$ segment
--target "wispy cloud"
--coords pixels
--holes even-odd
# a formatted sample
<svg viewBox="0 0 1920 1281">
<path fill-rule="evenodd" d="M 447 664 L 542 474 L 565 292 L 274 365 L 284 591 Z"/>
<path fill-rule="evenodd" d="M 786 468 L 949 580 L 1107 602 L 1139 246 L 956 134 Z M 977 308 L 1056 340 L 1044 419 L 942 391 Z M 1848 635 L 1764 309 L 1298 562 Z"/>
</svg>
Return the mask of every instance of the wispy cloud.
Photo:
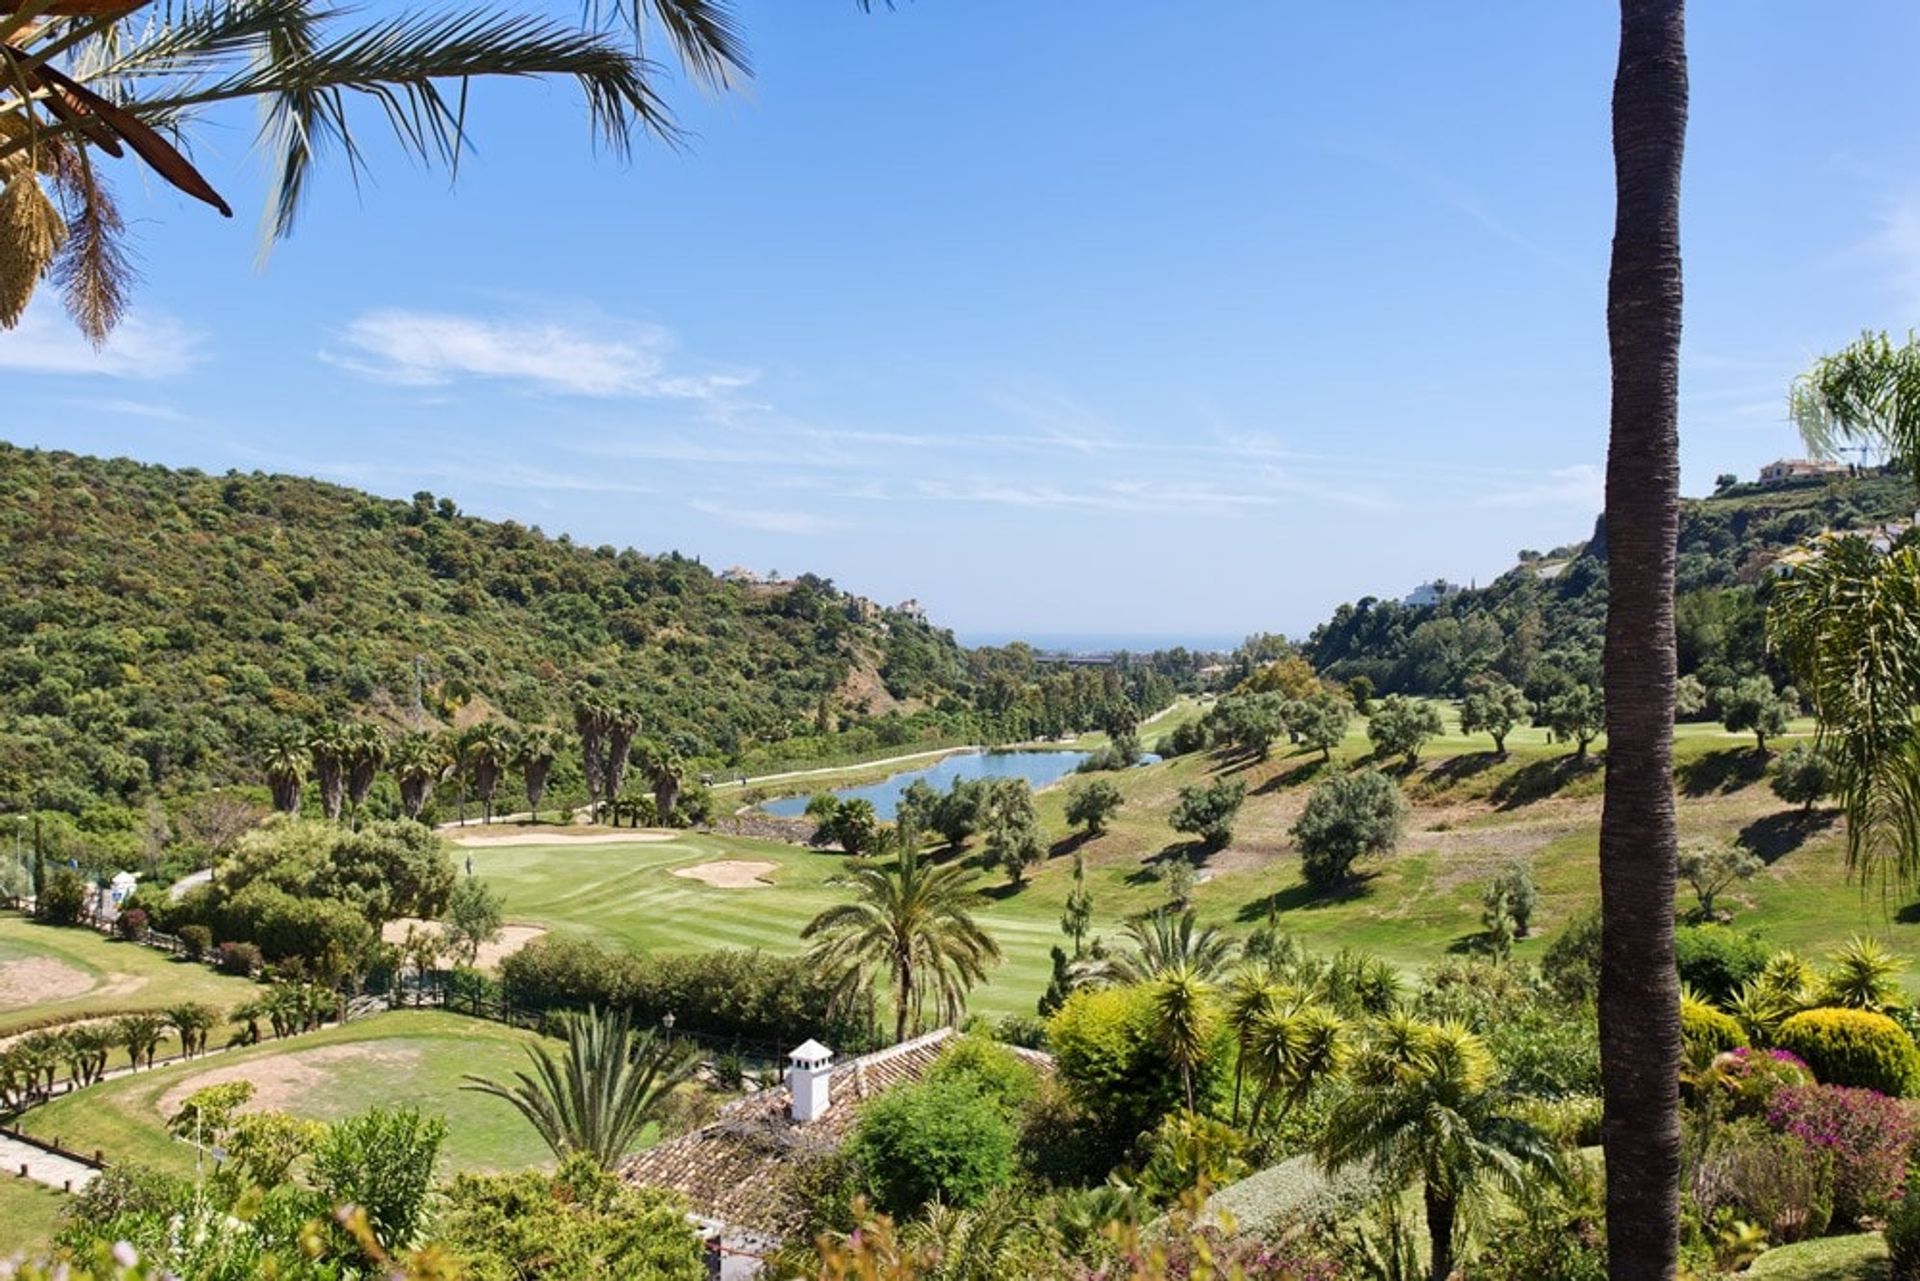
<svg viewBox="0 0 1920 1281">
<path fill-rule="evenodd" d="M 687 503 L 691 509 L 727 523 L 744 528 L 777 534 L 801 536 L 815 534 L 842 527 L 844 522 L 814 513 L 801 511 L 741 507 L 709 500 L 695 499 Z"/>
<path fill-rule="evenodd" d="M 199 421 L 173 406 L 163 403 L 121 398 L 77 398 L 66 402 L 74 407 L 92 412 L 143 418 L 170 423 L 186 424 Z"/>
<path fill-rule="evenodd" d="M 1604 468 L 1593 464 L 1580 464 L 1552 470 L 1536 482 L 1492 491 L 1478 498 L 1479 505 L 1489 507 L 1566 506 L 1582 512 L 1597 511 L 1602 504 L 1604 493 Z"/>
<path fill-rule="evenodd" d="M 588 323 L 488 317 L 402 309 L 380 309 L 356 316 L 338 335 L 340 349 L 322 349 L 321 358 L 376 381 L 411 387 L 445 386 L 472 379 L 514 383 L 542 392 L 600 398 L 661 398 L 707 400 L 751 383 L 755 375 L 749 371 L 679 372 L 668 367 L 676 347 L 669 332 L 658 326 L 599 320 Z"/>
<path fill-rule="evenodd" d="M 1129 513 L 1144 513 L 1176 507 L 1196 515 L 1221 514 L 1245 508 L 1271 506 L 1278 501 L 1274 494 L 1225 490 L 1205 483 L 1162 483 L 1123 480 L 1082 488 L 1071 488 L 1040 482 L 1015 482 L 989 479 L 965 481 L 923 480 L 917 483 L 918 494 L 927 499 L 1041 509 L 1059 509 Z"/>
<path fill-rule="evenodd" d="M 51 303 L 43 302 L 31 306 L 17 328 L 0 335 L 0 367 L 25 372 L 60 375 L 99 376 L 130 380 L 157 380 L 179 375 L 206 359 L 201 335 L 178 320 L 161 313 L 136 314 L 125 318 L 103 350 L 96 351 Z"/>
</svg>

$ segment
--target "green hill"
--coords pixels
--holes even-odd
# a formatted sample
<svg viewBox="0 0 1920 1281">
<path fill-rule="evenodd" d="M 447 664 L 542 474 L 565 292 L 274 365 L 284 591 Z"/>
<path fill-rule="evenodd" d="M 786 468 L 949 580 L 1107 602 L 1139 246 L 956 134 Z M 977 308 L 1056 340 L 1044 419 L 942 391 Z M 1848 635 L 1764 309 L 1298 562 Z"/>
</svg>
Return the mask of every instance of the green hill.
<svg viewBox="0 0 1920 1281">
<path fill-rule="evenodd" d="M 0 529 L 4 530 L 7 590 L 0 596 L 0 808 L 73 811 L 230 781 L 258 782 L 252 752 L 277 725 L 329 717 L 371 719 L 396 727 L 464 725 L 487 716 L 570 725 L 569 694 L 579 680 L 634 699 L 645 710 L 645 733 L 671 740 L 692 759 L 726 759 L 827 727 L 879 727 L 898 742 L 940 732 L 931 705 L 968 706 L 966 659 L 948 631 L 846 594 L 811 574 L 783 584 L 727 582 L 687 556 L 583 546 L 516 523 L 478 520 L 428 493 L 399 502 L 308 479 L 259 473 L 215 475 L 0 445 Z"/>
<path fill-rule="evenodd" d="M 1541 681 L 1546 671 L 1597 685 L 1607 596 L 1604 526 L 1598 526 L 1592 540 L 1544 553 L 1523 550 L 1515 567 L 1484 587 L 1454 591 L 1432 604 L 1414 605 L 1368 597 L 1341 607 L 1308 638 L 1303 650 L 1318 670 L 1337 679 L 1369 678 L 1380 691 L 1457 696 L 1468 679 L 1491 671 L 1520 686 Z M 1914 504 L 1911 481 L 1889 469 L 1836 479 L 1730 486 L 1708 498 L 1683 501 L 1677 572 L 1677 623 L 1681 673 L 1698 675 L 1709 688 L 1768 668 L 1763 626 L 1764 597 L 1771 568 L 1782 552 L 1825 530 L 1861 529 L 1910 518 Z"/>
</svg>

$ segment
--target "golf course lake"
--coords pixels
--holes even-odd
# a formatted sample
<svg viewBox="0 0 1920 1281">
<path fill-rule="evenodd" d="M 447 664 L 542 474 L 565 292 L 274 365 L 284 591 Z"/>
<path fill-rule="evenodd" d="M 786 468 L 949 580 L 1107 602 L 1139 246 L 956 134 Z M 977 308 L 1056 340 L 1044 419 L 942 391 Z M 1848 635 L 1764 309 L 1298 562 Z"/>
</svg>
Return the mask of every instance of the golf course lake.
<svg viewBox="0 0 1920 1281">
<path fill-rule="evenodd" d="M 946 756 L 933 764 L 896 774 L 877 783 L 834 790 L 833 795 L 842 800 L 864 799 L 872 803 L 879 818 L 893 820 L 899 798 L 914 781 L 924 780 L 937 791 L 946 792 L 957 778 L 1023 777 L 1036 791 L 1073 772 L 1090 754 L 1084 751 L 1062 750 L 1037 751 L 965 752 Z M 770 814 L 785 817 L 803 816 L 810 796 L 803 794 L 768 800 L 760 808 Z"/>
</svg>

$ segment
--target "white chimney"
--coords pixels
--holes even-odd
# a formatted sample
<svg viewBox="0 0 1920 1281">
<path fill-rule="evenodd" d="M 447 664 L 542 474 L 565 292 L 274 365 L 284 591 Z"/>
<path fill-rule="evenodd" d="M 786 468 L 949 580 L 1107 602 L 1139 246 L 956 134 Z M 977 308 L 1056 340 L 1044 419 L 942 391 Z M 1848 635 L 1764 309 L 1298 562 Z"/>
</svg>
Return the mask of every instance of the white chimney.
<svg viewBox="0 0 1920 1281">
<path fill-rule="evenodd" d="M 832 1051 L 811 1038 L 804 1044 L 791 1052 L 787 1081 L 791 1096 L 790 1115 L 795 1122 L 803 1124 L 817 1120 L 826 1114 L 830 1105 L 830 1079 L 832 1068 Z"/>
</svg>

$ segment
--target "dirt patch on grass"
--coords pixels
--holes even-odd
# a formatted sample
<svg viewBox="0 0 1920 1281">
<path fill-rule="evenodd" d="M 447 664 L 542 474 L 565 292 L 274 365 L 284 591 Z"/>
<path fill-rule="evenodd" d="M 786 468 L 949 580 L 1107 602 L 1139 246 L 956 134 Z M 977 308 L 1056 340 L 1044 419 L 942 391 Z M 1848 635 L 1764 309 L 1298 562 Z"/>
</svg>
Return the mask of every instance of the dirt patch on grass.
<svg viewBox="0 0 1920 1281">
<path fill-rule="evenodd" d="M 618 833 L 599 831 L 570 834 L 567 829 L 557 827 L 548 832 L 536 833 L 474 833 L 463 831 L 447 834 L 454 844 L 465 847 L 514 846 L 570 844 L 616 844 L 669 842 L 679 838 L 675 832 L 636 830 Z"/>
<path fill-rule="evenodd" d="M 388 1071 L 401 1072 L 419 1065 L 421 1051 L 407 1046 L 370 1043 L 330 1046 L 255 1059 L 216 1068 L 184 1078 L 158 1100 L 156 1107 L 162 1118 L 172 1117 L 191 1094 L 206 1087 L 245 1080 L 256 1088 L 244 1111 L 289 1111 L 299 1114 L 302 1099 L 327 1096 L 334 1083 L 331 1065 L 346 1063 L 373 1063 Z"/>
<path fill-rule="evenodd" d="M 697 880 L 716 888 L 731 889 L 769 888 L 773 883 L 765 877 L 779 867 L 776 863 L 762 861 L 722 860 L 672 870 L 672 875 Z"/>
<path fill-rule="evenodd" d="M 549 932 L 545 927 L 528 925 L 504 925 L 497 939 L 480 947 L 474 963 L 477 969 L 496 969 L 502 960 Z M 438 923 L 416 918 L 403 918 L 387 922 L 382 928 L 382 942 L 398 946 L 404 944 L 410 928 L 438 933 L 442 930 Z"/>
<path fill-rule="evenodd" d="M 83 996 L 98 987 L 97 979 L 85 971 L 48 957 L 29 957 L 0 963 L 0 1010 L 12 1010 Z"/>
</svg>

